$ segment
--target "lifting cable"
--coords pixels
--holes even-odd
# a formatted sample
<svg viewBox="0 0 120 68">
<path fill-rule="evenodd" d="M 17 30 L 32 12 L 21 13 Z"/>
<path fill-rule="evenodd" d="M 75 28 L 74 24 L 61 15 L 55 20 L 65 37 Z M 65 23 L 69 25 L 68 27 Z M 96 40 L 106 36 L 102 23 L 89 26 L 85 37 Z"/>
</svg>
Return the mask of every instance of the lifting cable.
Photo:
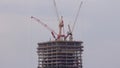
<svg viewBox="0 0 120 68">
<path fill-rule="evenodd" d="M 78 11 L 76 16 L 74 22 L 72 29 L 72 33 L 75 27 L 75 25 L 77 21 L 79 14 L 81 7 L 83 3 L 83 1 L 80 2 L 82 3 L 80 3 Z"/>
<path fill-rule="evenodd" d="M 59 20 L 59 15 L 57 7 L 56 2 L 57 1 L 53 0 L 55 11 L 59 22 L 60 18 Z"/>
</svg>

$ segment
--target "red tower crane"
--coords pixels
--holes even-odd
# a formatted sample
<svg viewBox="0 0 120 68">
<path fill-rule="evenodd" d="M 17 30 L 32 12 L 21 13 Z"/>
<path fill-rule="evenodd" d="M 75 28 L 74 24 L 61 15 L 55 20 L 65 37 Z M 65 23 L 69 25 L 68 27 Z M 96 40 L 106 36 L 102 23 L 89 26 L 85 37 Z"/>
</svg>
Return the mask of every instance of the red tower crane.
<svg viewBox="0 0 120 68">
<path fill-rule="evenodd" d="M 42 21 L 35 17 L 31 16 L 32 17 L 30 18 L 35 20 L 46 28 L 50 31 L 52 35 L 55 40 L 61 40 L 61 38 L 64 38 L 65 40 L 65 36 L 66 35 L 62 34 L 62 29 L 64 25 L 62 18 L 62 16 L 60 21 L 59 24 L 59 33 L 57 33 L 46 24 L 42 22 Z M 55 35 L 57 35 L 57 39 L 56 36 Z"/>
<path fill-rule="evenodd" d="M 64 31 L 64 22 L 63 22 L 63 16 L 61 16 L 61 18 L 59 18 L 58 9 L 57 9 L 56 1 L 55 0 L 52 1 L 54 2 L 54 7 L 55 7 L 56 15 L 57 15 L 59 22 L 59 32 L 57 33 L 46 24 L 42 22 L 41 20 L 38 19 L 38 18 L 31 16 L 32 19 L 36 20 L 37 22 L 44 26 L 44 27 L 47 28 L 51 33 L 54 39 L 58 41 L 65 40 L 69 37 L 69 41 L 72 41 L 73 40 L 73 31 L 74 31 L 75 25 L 77 21 L 79 15 L 80 9 L 83 3 L 83 1 L 80 3 L 80 5 L 79 5 L 79 9 L 78 9 L 77 15 L 76 14 L 75 20 L 72 29 L 70 28 L 70 25 L 68 25 L 68 30 L 69 30 L 66 36 L 64 33 L 62 33 Z M 55 36 L 55 35 L 57 35 Z M 57 37 L 56 37 L 57 36 Z"/>
<path fill-rule="evenodd" d="M 59 35 L 57 33 L 46 24 L 39 20 L 38 18 L 31 16 L 32 17 L 30 18 L 35 20 L 46 28 L 50 31 L 54 39 L 57 40 L 56 36 L 54 35 Z"/>
</svg>

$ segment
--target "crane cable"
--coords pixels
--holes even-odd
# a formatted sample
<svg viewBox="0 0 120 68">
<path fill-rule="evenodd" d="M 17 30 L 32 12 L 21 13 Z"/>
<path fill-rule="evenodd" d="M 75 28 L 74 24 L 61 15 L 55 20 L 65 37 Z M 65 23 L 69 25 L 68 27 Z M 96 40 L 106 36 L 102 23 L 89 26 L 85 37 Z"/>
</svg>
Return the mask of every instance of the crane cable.
<svg viewBox="0 0 120 68">
<path fill-rule="evenodd" d="M 72 33 L 74 31 L 75 25 L 77 21 L 79 14 L 81 7 L 83 3 L 83 1 L 80 2 L 82 3 L 80 3 L 78 11 L 76 16 L 74 22 L 72 29 Z"/>
<path fill-rule="evenodd" d="M 57 5 L 55 0 L 53 0 L 55 11 L 57 18 L 58 22 L 59 20 L 59 25 L 62 20 L 63 22 L 62 18 L 64 16 L 61 16 L 61 18 L 60 18 L 58 10 Z M 64 25 L 62 31 L 63 35 L 65 35 L 65 30 Z"/>
<path fill-rule="evenodd" d="M 60 18 L 59 20 L 59 15 L 57 7 L 56 2 L 57 1 L 53 0 L 55 11 L 59 22 Z"/>
</svg>

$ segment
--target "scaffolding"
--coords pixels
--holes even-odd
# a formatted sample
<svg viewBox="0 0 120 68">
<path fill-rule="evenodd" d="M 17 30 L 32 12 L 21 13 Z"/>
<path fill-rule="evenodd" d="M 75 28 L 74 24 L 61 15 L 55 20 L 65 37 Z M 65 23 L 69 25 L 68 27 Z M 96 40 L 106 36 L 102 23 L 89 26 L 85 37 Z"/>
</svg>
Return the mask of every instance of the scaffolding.
<svg viewBox="0 0 120 68">
<path fill-rule="evenodd" d="M 48 42 L 38 43 L 37 53 L 38 55 L 38 68 L 82 68 L 82 53 L 83 49 L 81 48 L 83 48 L 82 43 L 84 42 L 80 41 L 50 41 Z"/>
</svg>

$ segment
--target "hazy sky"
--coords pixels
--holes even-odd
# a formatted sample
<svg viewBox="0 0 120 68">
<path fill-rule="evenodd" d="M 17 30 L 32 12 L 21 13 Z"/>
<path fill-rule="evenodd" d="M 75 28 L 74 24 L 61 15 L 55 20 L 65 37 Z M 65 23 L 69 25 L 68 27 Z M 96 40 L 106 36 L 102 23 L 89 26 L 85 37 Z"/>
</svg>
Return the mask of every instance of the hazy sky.
<svg viewBox="0 0 120 68">
<path fill-rule="evenodd" d="M 56 31 L 57 31 L 57 24 L 58 24 L 52 0 L 0 0 L 0 68 L 37 68 L 37 55 L 36 51 L 38 41 L 39 42 L 48 41 L 51 37 L 52 39 L 50 32 L 42 26 L 35 21 L 30 19 L 30 16 L 33 16 L 37 17 L 41 20 L 46 23 L 52 28 Z M 74 31 L 74 39 L 77 40 L 81 40 L 84 42 L 83 47 L 84 45 L 83 60 L 83 64 L 84 68 L 120 68 L 120 0 L 84 0 L 79 16 L 79 21 L 78 19 L 77 24 Z M 68 23 L 72 25 L 80 2 L 82 0 L 56 0 L 58 8 L 59 14 L 63 16 L 66 27 L 65 27 L 66 29 Z"/>
</svg>

